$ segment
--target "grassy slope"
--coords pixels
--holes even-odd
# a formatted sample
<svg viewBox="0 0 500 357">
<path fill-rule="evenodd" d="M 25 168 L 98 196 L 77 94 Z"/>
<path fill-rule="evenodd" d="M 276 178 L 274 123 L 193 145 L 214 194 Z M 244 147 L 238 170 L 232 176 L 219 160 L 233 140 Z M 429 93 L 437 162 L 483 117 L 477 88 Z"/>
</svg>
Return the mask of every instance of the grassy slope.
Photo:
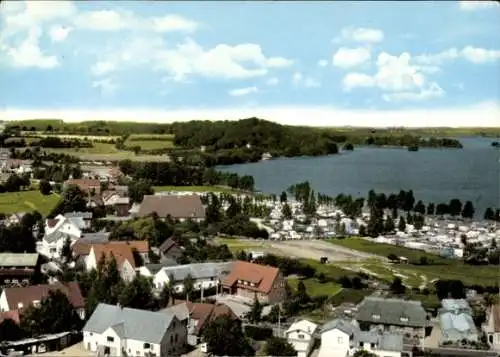
<svg viewBox="0 0 500 357">
<path fill-rule="evenodd" d="M 20 192 L 12 192 L 0 194 L 0 213 L 9 214 L 20 212 L 28 212 L 36 210 L 43 215 L 47 215 L 60 201 L 60 196 L 56 194 L 52 194 L 47 196 L 42 195 L 39 191 L 24 191 Z"/>
</svg>

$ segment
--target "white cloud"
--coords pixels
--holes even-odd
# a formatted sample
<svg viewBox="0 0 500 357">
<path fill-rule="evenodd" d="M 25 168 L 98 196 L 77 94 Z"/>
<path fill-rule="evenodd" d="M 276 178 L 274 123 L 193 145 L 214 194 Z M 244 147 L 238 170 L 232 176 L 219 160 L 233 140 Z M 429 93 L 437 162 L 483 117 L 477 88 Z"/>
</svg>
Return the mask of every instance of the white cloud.
<svg viewBox="0 0 500 357">
<path fill-rule="evenodd" d="M 337 51 L 332 57 L 333 65 L 338 67 L 345 68 L 350 68 L 358 66 L 363 64 L 369 61 L 371 57 L 370 51 L 366 48 L 362 47 L 354 48 L 350 48 L 340 47 Z"/>
<path fill-rule="evenodd" d="M 68 36 L 71 31 L 71 28 L 62 26 L 60 25 L 53 25 L 50 29 L 49 33 L 51 38 L 52 42 L 61 42 L 65 40 Z"/>
<path fill-rule="evenodd" d="M 497 7 L 500 5 L 495 1 L 479 0 L 475 1 L 459 1 L 459 5 L 461 10 L 468 11 L 474 11 L 488 8 Z"/>
<path fill-rule="evenodd" d="M 419 103 L 414 109 L 398 110 L 348 110 L 330 106 L 316 107 L 293 106 L 248 108 L 239 106 L 235 108 L 204 108 L 185 110 L 157 110 L 150 108 L 135 108 L 99 110 L 66 109 L 46 110 L 0 109 L 0 117 L 10 120 L 20 120 L 28 118 L 60 118 L 67 121 L 74 122 L 89 120 L 141 121 L 145 118 L 151 122 L 168 122 L 218 118 L 218 120 L 235 120 L 254 116 L 284 124 L 295 125 L 319 126 L 390 127 L 471 127 L 471 117 L 476 127 L 499 127 L 500 106 L 492 101 L 475 105 L 466 105 L 432 109 L 427 108 L 422 109 Z"/>
<path fill-rule="evenodd" d="M 158 69 L 167 71 L 176 81 L 183 81 L 188 75 L 198 75 L 210 78 L 237 79 L 244 79 L 264 76 L 268 73 L 270 68 L 279 68 L 289 66 L 292 61 L 281 57 L 265 57 L 260 46 L 256 44 L 241 44 L 233 46 L 221 44 L 209 50 L 205 50 L 193 40 L 188 40 L 174 49 L 165 50 L 161 49 L 154 54 L 156 65 Z"/>
<path fill-rule="evenodd" d="M 278 85 L 279 81 L 278 78 L 274 77 L 270 78 L 266 81 L 266 83 L 267 85 L 272 86 Z"/>
<path fill-rule="evenodd" d="M 431 82 L 428 87 L 422 88 L 420 92 L 409 92 L 387 93 L 381 97 L 386 101 L 390 102 L 409 101 L 422 101 L 433 98 L 437 98 L 445 96 L 445 92 L 436 82 Z"/>
<path fill-rule="evenodd" d="M 199 24 L 194 21 L 190 20 L 178 15 L 167 15 L 163 17 L 153 18 L 153 27 L 155 31 L 160 32 L 171 32 L 175 31 L 186 32 L 192 32 L 198 29 Z"/>
<path fill-rule="evenodd" d="M 481 48 L 477 48 L 470 46 L 463 48 L 461 53 L 463 57 L 473 63 L 480 64 L 494 61 L 500 59 L 500 50 L 489 50 Z"/>
<path fill-rule="evenodd" d="M 321 83 L 317 80 L 313 78 L 308 76 L 304 76 L 303 74 L 299 72 L 295 72 L 292 77 L 292 84 L 297 87 L 313 88 L 317 88 L 321 86 Z"/>
<path fill-rule="evenodd" d="M 326 67 L 328 65 L 328 61 L 324 59 L 322 59 L 318 61 L 318 66 L 321 67 Z"/>
<path fill-rule="evenodd" d="M 44 54 L 39 47 L 39 41 L 42 31 L 38 27 L 34 27 L 29 30 L 28 36 L 16 47 L 11 47 L 0 42 L 0 50 L 5 53 L 6 59 L 11 66 L 20 68 L 33 67 L 43 69 L 50 69 L 59 66 L 59 60 L 54 56 Z"/>
<path fill-rule="evenodd" d="M 101 76 L 109 73 L 115 70 L 115 64 L 112 62 L 106 61 L 102 61 L 94 64 L 91 68 L 91 73 L 96 76 Z"/>
<path fill-rule="evenodd" d="M 436 54 L 423 54 L 415 57 L 415 61 L 422 64 L 427 65 L 440 65 L 446 61 L 453 60 L 459 57 L 460 53 L 455 47 L 450 49 L 446 50 Z"/>
<path fill-rule="evenodd" d="M 101 92 L 101 94 L 106 95 L 112 94 L 116 91 L 118 87 L 110 78 L 106 78 L 106 79 L 97 80 L 92 83 L 92 87 L 94 88 L 98 88 Z"/>
<path fill-rule="evenodd" d="M 371 28 L 358 28 L 348 27 L 341 30 L 340 36 L 334 39 L 333 43 L 338 43 L 346 41 L 351 41 L 365 43 L 381 43 L 384 39 L 384 34 L 382 30 Z"/>
<path fill-rule="evenodd" d="M 256 93 L 258 92 L 258 88 L 254 86 L 250 87 L 248 87 L 236 89 L 229 91 L 229 94 L 234 97 L 245 96 L 252 93 Z"/>
<path fill-rule="evenodd" d="M 394 56 L 384 52 L 378 56 L 377 63 L 377 72 L 373 75 L 355 72 L 347 74 L 343 80 L 343 87 L 344 91 L 349 92 L 356 88 L 367 88 L 374 87 L 379 89 L 384 92 L 382 98 L 387 101 L 397 101 L 410 100 L 414 101 L 442 97 L 445 93 L 443 89 L 435 82 L 427 83 L 424 73 L 419 66 L 411 64 L 411 56 L 407 52 L 403 53 L 399 56 Z"/>
</svg>

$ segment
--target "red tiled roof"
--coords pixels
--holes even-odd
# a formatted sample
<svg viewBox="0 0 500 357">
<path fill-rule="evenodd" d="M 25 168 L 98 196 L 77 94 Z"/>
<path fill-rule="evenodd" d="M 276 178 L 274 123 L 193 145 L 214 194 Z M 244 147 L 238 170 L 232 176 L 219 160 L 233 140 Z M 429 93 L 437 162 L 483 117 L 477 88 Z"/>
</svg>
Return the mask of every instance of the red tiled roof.
<svg viewBox="0 0 500 357">
<path fill-rule="evenodd" d="M 198 321 L 195 329 L 193 332 L 194 335 L 199 335 L 203 327 L 220 316 L 227 315 L 234 319 L 238 319 L 238 318 L 231 309 L 230 307 L 224 304 L 220 303 L 213 304 L 209 303 L 196 303 L 188 301 L 176 300 L 175 304 L 186 304 L 187 310 L 188 308 L 190 318 Z"/>
<path fill-rule="evenodd" d="M 17 287 L 5 288 L 4 291 L 10 310 L 29 307 L 34 301 L 41 301 L 43 298 L 48 296 L 50 291 L 55 291 L 59 290 L 67 296 L 71 304 L 76 308 L 82 308 L 86 305 L 77 282 L 70 282 L 66 284 L 59 283 L 51 284 L 35 285 L 24 287 Z M 22 306 L 18 305 L 22 303 Z"/>
<path fill-rule="evenodd" d="M 106 260 L 110 260 L 112 255 L 114 256 L 118 265 L 121 266 L 125 261 L 129 262 L 131 266 L 135 268 L 135 260 L 133 255 L 132 246 L 127 244 L 122 244 L 126 242 L 119 242 L 120 244 L 111 244 L 107 243 L 103 244 L 92 244 L 90 248 L 94 250 L 95 257 L 98 262 L 104 254 Z"/>
<path fill-rule="evenodd" d="M 222 283 L 224 286 L 229 287 L 237 286 L 249 290 L 268 294 L 271 290 L 274 282 L 279 274 L 279 269 L 275 267 L 251 263 L 243 261 L 238 261 L 233 264 L 231 272 L 225 277 Z M 242 284 L 238 284 L 238 280 L 254 283 L 255 286 Z"/>
<path fill-rule="evenodd" d="M 59 221 L 58 219 L 48 219 L 47 222 L 47 226 L 51 228 L 55 227 Z"/>
<path fill-rule="evenodd" d="M 131 249 L 135 248 L 139 253 L 149 253 L 149 242 L 146 240 L 135 240 L 131 241 L 112 241 L 105 243 L 88 243 L 77 241 L 73 244 L 72 249 L 74 255 L 76 256 L 89 255 L 92 245 L 106 245 L 110 247 L 114 247 L 118 246 L 117 248 L 109 248 L 112 249 L 119 249 L 117 250 L 123 249 L 119 247 L 119 246 L 123 245 L 127 246 Z"/>
<path fill-rule="evenodd" d="M 5 320 L 9 319 L 13 320 L 16 324 L 19 324 L 20 322 L 20 314 L 19 310 L 15 309 L 17 310 L 13 310 L 2 312 L 0 312 L 0 323 L 4 321 Z"/>
<path fill-rule="evenodd" d="M 75 185 L 79 186 L 79 188 L 85 191 L 86 191 L 92 188 L 98 188 L 100 191 L 100 181 L 95 179 L 72 179 L 66 181 L 66 184 L 71 185 Z"/>
</svg>

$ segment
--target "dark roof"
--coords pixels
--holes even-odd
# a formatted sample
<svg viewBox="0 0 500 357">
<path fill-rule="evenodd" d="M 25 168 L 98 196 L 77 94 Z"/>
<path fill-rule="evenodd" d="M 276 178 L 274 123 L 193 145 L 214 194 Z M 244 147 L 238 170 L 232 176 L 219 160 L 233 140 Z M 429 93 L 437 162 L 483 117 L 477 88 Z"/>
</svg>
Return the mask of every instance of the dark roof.
<svg viewBox="0 0 500 357">
<path fill-rule="evenodd" d="M 145 217 L 155 212 L 160 217 L 164 218 L 169 215 L 173 218 L 205 218 L 205 209 L 199 195 L 145 195 L 141 204 L 137 216 L 140 217 Z"/>
<path fill-rule="evenodd" d="M 175 247 L 180 248 L 178 249 L 182 248 L 177 244 L 173 238 L 167 238 L 159 247 L 160 251 L 165 254 L 171 249 Z"/>
<path fill-rule="evenodd" d="M 64 217 L 69 218 L 80 218 L 80 217 L 84 219 L 92 219 L 93 215 L 93 213 L 91 212 L 70 212 L 64 214 Z"/>
<path fill-rule="evenodd" d="M 422 327 L 426 326 L 427 319 L 427 315 L 420 301 L 415 301 L 399 299 L 374 297 L 367 297 L 360 303 L 355 317 L 357 321 L 368 322 L 376 324 L 383 324 L 414 327 Z"/>
<path fill-rule="evenodd" d="M 25 287 L 17 287 L 5 288 L 4 291 L 10 309 L 26 308 L 35 301 L 41 301 L 43 298 L 48 296 L 50 291 L 56 291 L 58 290 L 64 293 L 68 298 L 71 304 L 76 308 L 82 308 L 86 305 L 77 282 L 70 282 L 66 284 L 59 283 L 51 284 L 34 285 Z"/>
</svg>

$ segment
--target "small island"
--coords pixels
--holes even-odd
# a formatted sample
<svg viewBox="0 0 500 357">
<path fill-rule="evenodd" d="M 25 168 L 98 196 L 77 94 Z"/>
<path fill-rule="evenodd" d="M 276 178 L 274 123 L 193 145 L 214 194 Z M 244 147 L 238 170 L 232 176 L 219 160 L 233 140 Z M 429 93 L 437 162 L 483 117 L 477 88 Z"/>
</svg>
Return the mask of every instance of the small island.
<svg viewBox="0 0 500 357">
<path fill-rule="evenodd" d="M 413 152 L 417 152 L 419 149 L 420 148 L 416 145 L 410 145 L 412 146 L 408 146 L 408 151 Z"/>
<path fill-rule="evenodd" d="M 496 141 L 495 141 L 491 143 L 491 146 L 495 148 L 500 148 L 500 142 Z"/>
</svg>

